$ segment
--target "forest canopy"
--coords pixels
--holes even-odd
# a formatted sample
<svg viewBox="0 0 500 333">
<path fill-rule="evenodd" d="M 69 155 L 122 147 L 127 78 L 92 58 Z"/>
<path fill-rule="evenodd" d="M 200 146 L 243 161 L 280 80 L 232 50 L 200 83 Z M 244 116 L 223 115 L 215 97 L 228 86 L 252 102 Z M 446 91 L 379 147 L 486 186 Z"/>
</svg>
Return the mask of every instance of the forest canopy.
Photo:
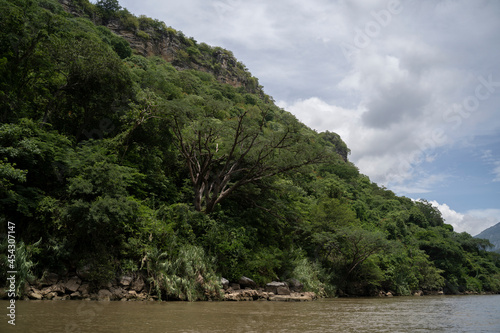
<svg viewBox="0 0 500 333">
<path fill-rule="evenodd" d="M 298 279 L 309 290 L 325 295 L 374 295 L 380 290 L 390 290 L 399 295 L 408 295 L 417 290 L 444 290 L 450 293 L 469 291 L 500 291 L 500 255 L 488 251 L 489 242 L 453 230 L 430 203 L 397 196 L 393 192 L 370 181 L 347 158 L 349 150 L 337 133 L 318 133 L 298 121 L 293 115 L 275 105 L 241 63 L 234 65 L 248 84 L 237 86 L 225 83 L 213 73 L 179 66 L 155 56 L 146 57 L 134 51 L 123 37 L 116 35 L 105 26 L 113 18 L 140 36 L 145 30 L 174 35 L 185 43 L 176 63 L 203 62 L 216 69 L 218 56 L 227 51 L 191 40 L 158 20 L 133 16 L 116 1 L 101 1 L 94 5 L 85 0 L 71 1 L 80 10 L 78 15 L 68 14 L 56 0 L 0 0 L 0 249 L 0 263 L 7 265 L 7 222 L 15 222 L 19 252 L 16 265 L 26 268 L 18 284 L 51 271 L 63 274 L 85 269 L 94 289 L 123 273 L 143 275 L 152 290 L 165 298 L 206 299 L 222 277 L 234 281 L 245 275 L 261 285 L 276 280 Z M 205 277 L 203 286 L 197 285 L 198 275 Z M 5 280 L 6 269 L 0 270 L 0 282 Z"/>
</svg>

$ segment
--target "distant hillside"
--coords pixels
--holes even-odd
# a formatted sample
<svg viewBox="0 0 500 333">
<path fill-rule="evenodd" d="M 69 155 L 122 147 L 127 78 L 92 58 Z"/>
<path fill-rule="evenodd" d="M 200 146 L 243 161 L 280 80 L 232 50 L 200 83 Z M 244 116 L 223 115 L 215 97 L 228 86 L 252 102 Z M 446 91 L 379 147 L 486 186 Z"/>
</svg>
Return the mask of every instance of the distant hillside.
<svg viewBox="0 0 500 333">
<path fill-rule="evenodd" d="M 491 227 L 486 229 L 479 234 L 474 237 L 477 238 L 486 239 L 489 240 L 494 246 L 493 251 L 498 252 L 500 251 L 500 222 L 495 225 Z"/>
</svg>

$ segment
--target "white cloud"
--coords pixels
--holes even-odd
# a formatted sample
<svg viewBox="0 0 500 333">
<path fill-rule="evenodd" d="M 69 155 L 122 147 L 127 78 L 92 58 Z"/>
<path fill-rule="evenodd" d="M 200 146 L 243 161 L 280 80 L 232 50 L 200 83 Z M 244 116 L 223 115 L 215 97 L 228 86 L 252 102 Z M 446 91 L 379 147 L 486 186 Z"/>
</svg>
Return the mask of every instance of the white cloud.
<svg viewBox="0 0 500 333">
<path fill-rule="evenodd" d="M 451 224 L 456 232 L 466 232 L 474 236 L 486 229 L 500 222 L 500 209 L 493 209 L 471 210 L 464 213 L 460 213 L 452 209 L 446 204 L 440 204 L 436 201 L 429 201 L 433 206 L 439 209 L 446 223 Z"/>
<path fill-rule="evenodd" d="M 335 0 L 247 0 L 196 0 L 174 1 L 146 0 L 140 1 L 120 0 L 121 5 L 138 14 L 144 14 L 159 19 L 199 41 L 229 49 L 244 63 L 264 87 L 266 93 L 279 101 L 279 105 L 296 115 L 299 120 L 319 131 L 329 130 L 338 133 L 348 145 L 352 152 L 350 158 L 372 181 L 408 193 L 430 193 L 437 186 L 453 178 L 441 171 L 425 171 L 441 148 L 458 147 L 456 143 L 486 133 L 498 136 L 500 123 L 497 110 L 500 100 L 500 70 L 498 66 L 500 19 L 500 1 L 400 1 L 399 9 L 384 19 L 381 15 L 389 10 L 390 0 L 351 1 Z M 467 99 L 476 97 L 480 77 L 493 79 L 487 90 L 480 88 L 481 97 L 489 91 L 489 98 L 478 99 L 478 108 L 471 112 L 463 105 Z M 494 185 L 500 183 L 500 157 L 489 163 Z M 350 45 L 352 56 L 347 59 L 342 45 Z"/>
</svg>

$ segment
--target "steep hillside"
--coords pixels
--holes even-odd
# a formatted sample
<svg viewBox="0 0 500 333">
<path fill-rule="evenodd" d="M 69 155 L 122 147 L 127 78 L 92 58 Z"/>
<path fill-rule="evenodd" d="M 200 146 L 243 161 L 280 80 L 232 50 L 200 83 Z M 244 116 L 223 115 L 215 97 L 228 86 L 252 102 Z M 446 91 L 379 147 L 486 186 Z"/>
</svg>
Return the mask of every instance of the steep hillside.
<svg viewBox="0 0 500 333">
<path fill-rule="evenodd" d="M 194 69 L 209 73 L 222 83 L 228 83 L 235 87 L 243 87 L 249 92 L 262 94 L 262 88 L 258 83 L 258 79 L 252 76 L 246 67 L 233 56 L 232 52 L 218 47 L 212 47 L 204 43 L 199 43 L 192 37 L 186 37 L 183 33 L 168 26 L 163 22 L 143 16 L 136 17 L 120 6 L 117 1 L 100 1 L 96 7 L 85 0 L 58 0 L 66 11 L 76 17 L 86 17 L 96 24 L 105 26 L 119 36 L 124 38 L 130 45 L 134 53 L 146 56 L 158 56 L 171 63 L 177 70 Z"/>
<path fill-rule="evenodd" d="M 490 241 L 493 246 L 492 251 L 500 252 L 500 223 L 499 223 L 487 229 L 486 229 L 479 234 L 475 236 L 475 238 L 486 239 Z"/>
<path fill-rule="evenodd" d="M 252 280 L 260 287 L 271 281 L 287 281 L 323 296 L 376 295 L 385 290 L 397 295 L 409 295 L 417 291 L 454 293 L 500 291 L 500 255 L 486 250 L 490 242 L 454 231 L 430 203 L 397 196 L 393 192 L 370 181 L 347 158 L 350 151 L 339 135 L 330 132 L 318 133 L 298 121 L 292 114 L 275 105 L 245 68 L 227 51 L 196 42 L 155 19 L 134 16 L 113 0 L 103 0 L 94 5 L 85 0 L 63 1 L 64 7 L 55 0 L 0 0 L 0 264 L 0 283 L 6 283 L 6 267 L 15 267 L 18 293 L 28 290 L 30 298 L 55 297 L 54 292 L 40 293 L 39 286 L 58 279 L 64 282 L 70 298 L 94 297 L 100 287 L 141 281 L 135 288 L 161 299 L 194 300 L 221 299 L 221 277 L 233 282 Z M 16 250 L 7 236 L 15 232 Z M 26 280 L 32 283 L 31 289 L 25 289 Z"/>
</svg>

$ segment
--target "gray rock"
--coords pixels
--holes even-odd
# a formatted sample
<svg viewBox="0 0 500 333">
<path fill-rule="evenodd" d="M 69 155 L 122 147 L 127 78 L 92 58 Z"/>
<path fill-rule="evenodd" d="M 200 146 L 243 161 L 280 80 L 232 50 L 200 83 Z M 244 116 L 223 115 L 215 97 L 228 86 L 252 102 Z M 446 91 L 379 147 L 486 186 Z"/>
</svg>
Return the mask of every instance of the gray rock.
<svg viewBox="0 0 500 333">
<path fill-rule="evenodd" d="M 46 287 L 40 290 L 40 293 L 44 296 L 52 292 L 53 292 L 53 291 L 52 287 L 54 286 L 48 286 L 50 287 Z"/>
<path fill-rule="evenodd" d="M 113 296 L 112 294 L 109 290 L 105 289 L 100 289 L 97 295 L 97 299 L 100 301 L 110 301 Z"/>
<path fill-rule="evenodd" d="M 300 292 L 302 291 L 304 286 L 303 285 L 301 282 L 296 279 L 291 279 L 287 280 L 288 285 L 291 292 Z"/>
<path fill-rule="evenodd" d="M 28 297 L 31 299 L 37 300 L 41 300 L 43 297 L 43 296 L 40 291 L 41 290 L 35 289 L 34 289 L 28 293 Z"/>
<path fill-rule="evenodd" d="M 275 294 L 280 295 L 290 295 L 290 291 L 288 287 L 289 286 L 279 286 L 281 287 L 277 287 L 277 293 Z"/>
<path fill-rule="evenodd" d="M 75 277 L 70 278 L 64 285 L 67 292 L 71 293 L 76 292 L 79 288 L 82 282 L 80 278 L 77 276 L 73 276 Z"/>
<path fill-rule="evenodd" d="M 239 279 L 239 281 L 238 282 L 242 288 L 246 288 L 248 287 L 253 289 L 257 287 L 257 284 L 251 279 L 247 277 L 243 276 Z"/>
<path fill-rule="evenodd" d="M 83 285 L 82 283 L 78 289 L 79 292 L 83 295 L 84 295 L 84 296 L 89 294 L 89 285 L 88 283 L 84 283 Z"/>
<path fill-rule="evenodd" d="M 125 275 L 119 278 L 119 284 L 123 286 L 129 286 L 132 282 L 134 277 Z"/>
<path fill-rule="evenodd" d="M 221 278 L 221 284 L 224 290 L 227 290 L 229 287 L 229 280 L 225 279 L 226 278 Z"/>
<path fill-rule="evenodd" d="M 240 284 L 235 283 L 231 283 L 230 286 L 231 289 L 235 291 L 238 290 L 242 289 L 241 288 Z"/>
<path fill-rule="evenodd" d="M 288 288 L 287 284 L 283 282 L 278 282 L 274 281 L 267 284 L 266 285 L 265 291 L 267 292 L 271 292 L 277 295 L 278 293 L 278 288 L 281 287 L 286 287 L 288 290 Z"/>
<path fill-rule="evenodd" d="M 78 291 L 76 291 L 72 293 L 71 292 L 70 297 L 73 299 L 80 299 L 82 298 L 82 294 Z"/>
<path fill-rule="evenodd" d="M 120 287 L 113 287 L 109 289 L 112 295 L 112 298 L 113 300 L 120 299 L 126 296 L 128 293 L 126 290 Z"/>
<path fill-rule="evenodd" d="M 50 300 L 55 298 L 56 296 L 57 298 L 57 293 L 55 292 L 50 292 L 46 294 L 45 297 L 46 299 Z"/>
<path fill-rule="evenodd" d="M 130 290 L 126 296 L 127 299 L 136 299 L 137 297 L 137 292 L 134 290 Z"/>
<path fill-rule="evenodd" d="M 143 279 L 141 278 L 143 277 L 139 277 L 133 281 L 130 287 L 130 289 L 135 290 L 133 291 L 139 292 L 144 289 L 145 284 Z"/>
<path fill-rule="evenodd" d="M 65 289 L 65 284 L 61 282 L 58 283 L 51 286 L 51 291 L 54 292 L 59 293 L 57 294 L 61 295 L 65 294 L 66 288 Z"/>
</svg>

